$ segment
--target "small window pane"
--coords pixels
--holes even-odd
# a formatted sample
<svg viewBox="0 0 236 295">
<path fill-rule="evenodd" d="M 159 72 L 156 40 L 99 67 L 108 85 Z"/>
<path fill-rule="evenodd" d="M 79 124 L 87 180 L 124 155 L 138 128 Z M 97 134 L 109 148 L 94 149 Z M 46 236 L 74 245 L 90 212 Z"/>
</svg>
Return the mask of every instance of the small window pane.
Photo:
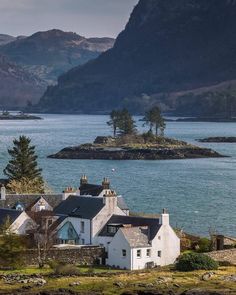
<svg viewBox="0 0 236 295">
<path fill-rule="evenodd" d="M 151 256 L 151 249 L 147 249 L 146 256 L 149 257 Z"/>
<path fill-rule="evenodd" d="M 122 252 L 122 256 L 125 257 L 126 257 L 127 253 L 125 249 L 123 249 Z"/>
<path fill-rule="evenodd" d="M 140 258 L 141 258 L 141 250 L 137 250 L 137 257 Z"/>
<path fill-rule="evenodd" d="M 158 251 L 158 257 L 161 257 L 161 251 Z"/>
</svg>

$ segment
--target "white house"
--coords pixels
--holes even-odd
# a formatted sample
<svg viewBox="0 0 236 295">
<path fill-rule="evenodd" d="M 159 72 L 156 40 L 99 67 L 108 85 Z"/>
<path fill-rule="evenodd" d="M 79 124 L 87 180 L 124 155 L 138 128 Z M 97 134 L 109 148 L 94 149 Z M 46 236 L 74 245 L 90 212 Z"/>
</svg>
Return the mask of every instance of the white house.
<svg viewBox="0 0 236 295">
<path fill-rule="evenodd" d="M 7 209 L 0 209 L 0 226 L 3 226 L 6 221 L 10 223 L 9 231 L 18 235 L 26 235 L 28 230 L 30 230 L 37 225 L 36 224 L 29 216 L 28 216 L 26 212 L 17 210 Z"/>
<path fill-rule="evenodd" d="M 64 244 L 94 245 L 97 236 L 100 231 L 105 225 L 112 215 L 125 215 L 124 211 L 118 206 L 118 199 L 114 192 L 110 192 L 101 197 L 84 196 L 80 196 L 74 195 L 70 196 L 57 207 L 55 208 L 54 213 L 61 217 L 61 221 L 58 225 L 57 230 L 58 242 Z"/>
<path fill-rule="evenodd" d="M 176 234 L 169 223 L 169 214 L 164 210 L 159 219 L 157 218 L 148 218 L 125 216 L 112 216 L 105 226 L 98 235 L 98 242 L 106 248 L 107 254 L 106 264 L 108 265 L 125 269 L 135 270 L 173 264 L 180 254 L 180 241 Z"/>
</svg>

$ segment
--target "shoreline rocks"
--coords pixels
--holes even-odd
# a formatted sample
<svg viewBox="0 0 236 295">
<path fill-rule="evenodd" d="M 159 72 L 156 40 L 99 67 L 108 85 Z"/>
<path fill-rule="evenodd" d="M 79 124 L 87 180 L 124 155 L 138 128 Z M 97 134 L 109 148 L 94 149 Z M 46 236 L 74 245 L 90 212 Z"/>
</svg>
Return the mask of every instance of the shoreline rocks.
<svg viewBox="0 0 236 295">
<path fill-rule="evenodd" d="M 106 160 L 169 160 L 184 159 L 207 158 L 217 158 L 224 157 L 217 152 L 207 148 L 194 147 L 186 146 L 188 147 L 172 148 L 144 148 L 114 147 L 96 147 L 92 145 L 82 145 L 75 147 L 68 147 L 63 149 L 57 153 L 52 155 L 48 156 L 48 158 L 57 159 L 73 159 Z"/>
<path fill-rule="evenodd" d="M 236 137 L 207 137 L 209 138 L 200 139 L 197 141 L 204 143 L 236 143 Z"/>
</svg>

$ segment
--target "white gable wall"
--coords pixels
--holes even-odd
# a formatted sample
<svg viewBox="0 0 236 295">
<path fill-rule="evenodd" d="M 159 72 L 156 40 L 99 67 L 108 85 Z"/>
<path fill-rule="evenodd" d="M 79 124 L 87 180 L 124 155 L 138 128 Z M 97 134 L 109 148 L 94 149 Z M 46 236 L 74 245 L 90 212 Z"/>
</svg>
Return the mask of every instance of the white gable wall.
<svg viewBox="0 0 236 295">
<path fill-rule="evenodd" d="M 89 219 L 84 219 L 76 217 L 68 217 L 58 226 L 58 230 L 59 229 L 63 227 L 65 223 L 70 222 L 73 226 L 79 237 L 79 243 L 81 244 L 83 239 L 85 245 L 89 245 L 91 244 L 90 237 L 90 229 L 91 223 Z M 84 223 L 84 232 L 82 232 L 82 228 L 81 227 L 83 221 Z"/>
<path fill-rule="evenodd" d="M 38 212 L 44 210 L 49 211 L 53 211 L 53 209 L 51 205 L 49 205 L 49 204 L 42 196 L 38 201 L 31 209 L 31 211 L 36 212 Z"/>
<path fill-rule="evenodd" d="M 22 212 L 16 220 L 12 223 L 10 227 L 10 231 L 11 231 L 16 234 L 21 235 L 26 235 L 28 230 L 33 229 L 36 225 L 36 223 L 24 212 Z"/>
<path fill-rule="evenodd" d="M 180 240 L 170 225 L 166 224 L 167 225 L 162 225 L 156 237 L 153 239 L 152 244 L 152 248 L 153 248 L 155 252 L 155 256 L 157 257 L 156 261 L 157 265 L 163 266 L 173 264 L 176 260 L 180 254 Z M 157 254 L 157 251 L 161 251 L 161 257 L 159 258 Z"/>
<path fill-rule="evenodd" d="M 107 197 L 104 197 L 105 206 L 102 209 L 93 219 L 92 222 L 92 243 L 94 244 L 98 243 L 97 239 L 97 235 L 105 225 L 112 215 L 125 215 L 125 214 L 117 205 L 117 197 L 115 196 L 111 196 Z"/>
<path fill-rule="evenodd" d="M 131 269 L 131 249 L 129 244 L 120 229 L 113 238 L 111 242 L 108 246 L 108 258 L 106 261 L 107 265 L 123 268 L 121 269 Z M 126 250 L 126 257 L 122 257 L 122 250 Z"/>
</svg>

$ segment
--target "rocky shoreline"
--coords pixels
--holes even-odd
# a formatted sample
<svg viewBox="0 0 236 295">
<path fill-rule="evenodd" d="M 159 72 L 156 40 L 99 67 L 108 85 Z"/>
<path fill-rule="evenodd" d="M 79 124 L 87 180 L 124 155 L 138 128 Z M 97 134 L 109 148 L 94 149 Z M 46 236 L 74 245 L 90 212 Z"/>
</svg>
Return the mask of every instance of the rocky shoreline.
<svg viewBox="0 0 236 295">
<path fill-rule="evenodd" d="M 37 116 L 31 115 L 0 115 L 0 120 L 42 120 L 42 118 Z"/>
<path fill-rule="evenodd" d="M 236 143 L 236 137 L 207 137 L 209 138 L 200 139 L 197 141 L 204 143 Z"/>
<path fill-rule="evenodd" d="M 124 145 L 105 144 L 103 143 L 97 144 L 97 138 L 93 144 L 85 144 L 73 147 L 67 147 L 63 149 L 55 154 L 47 156 L 48 158 L 57 159 L 76 159 L 99 160 L 169 160 L 184 159 L 207 158 L 218 158 L 223 156 L 217 152 L 211 149 L 194 146 L 181 141 L 177 141 L 172 139 L 165 138 L 165 144 L 157 144 L 149 146 L 144 146 L 136 144 Z"/>
</svg>

